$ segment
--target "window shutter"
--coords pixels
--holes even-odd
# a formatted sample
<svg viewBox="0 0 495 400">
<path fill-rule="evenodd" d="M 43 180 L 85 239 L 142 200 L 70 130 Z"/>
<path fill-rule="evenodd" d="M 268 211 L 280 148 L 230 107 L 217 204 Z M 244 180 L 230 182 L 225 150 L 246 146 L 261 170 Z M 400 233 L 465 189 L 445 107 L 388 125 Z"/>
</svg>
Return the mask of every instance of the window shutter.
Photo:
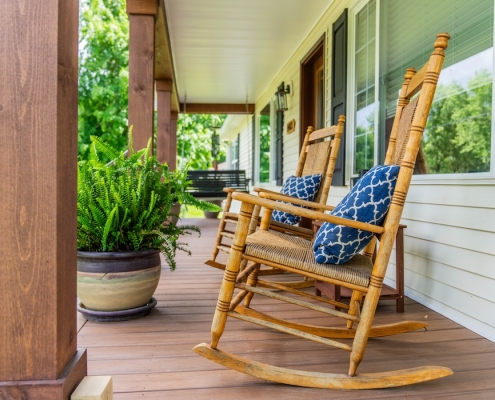
<svg viewBox="0 0 495 400">
<path fill-rule="evenodd" d="M 282 111 L 276 113 L 276 125 L 275 148 L 276 167 L 275 169 L 276 183 L 279 187 L 283 185 L 283 139 L 284 117 L 284 112 Z"/>
<path fill-rule="evenodd" d="M 256 130 L 255 116 L 253 115 L 251 119 L 252 126 L 251 129 L 251 143 L 252 147 L 251 158 L 251 182 L 254 183 L 255 181 L 255 164 L 256 144 L 255 146 L 256 140 L 256 135 L 255 128 Z"/>
<path fill-rule="evenodd" d="M 346 8 L 339 18 L 332 24 L 332 57 L 331 80 L 331 122 L 334 126 L 338 121 L 339 115 L 346 115 L 346 98 L 347 76 L 347 38 L 348 34 L 347 23 L 347 10 Z M 344 131 L 342 137 L 338 156 L 335 168 L 332 182 L 332 186 L 345 186 L 345 141 L 346 136 Z"/>
</svg>

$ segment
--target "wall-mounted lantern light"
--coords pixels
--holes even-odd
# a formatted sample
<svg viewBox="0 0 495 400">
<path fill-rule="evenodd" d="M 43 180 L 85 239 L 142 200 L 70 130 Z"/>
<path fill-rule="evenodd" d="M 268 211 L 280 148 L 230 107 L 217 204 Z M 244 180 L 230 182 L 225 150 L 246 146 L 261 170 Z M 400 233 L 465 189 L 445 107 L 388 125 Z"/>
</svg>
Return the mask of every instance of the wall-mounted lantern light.
<svg viewBox="0 0 495 400">
<path fill-rule="evenodd" d="M 290 92 L 290 87 L 288 84 L 286 87 L 283 81 L 280 86 L 278 88 L 276 93 L 277 99 L 277 104 L 276 111 L 284 111 L 288 110 L 287 101 L 287 96 Z"/>
</svg>

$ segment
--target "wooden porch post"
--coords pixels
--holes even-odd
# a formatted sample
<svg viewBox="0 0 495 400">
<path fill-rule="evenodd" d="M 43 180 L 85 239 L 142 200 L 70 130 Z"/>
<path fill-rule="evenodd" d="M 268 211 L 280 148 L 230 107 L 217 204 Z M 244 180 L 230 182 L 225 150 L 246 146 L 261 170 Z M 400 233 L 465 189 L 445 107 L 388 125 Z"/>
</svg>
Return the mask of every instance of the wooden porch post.
<svg viewBox="0 0 495 400">
<path fill-rule="evenodd" d="M 178 112 L 172 112 L 171 115 L 171 119 L 170 142 L 170 159 L 169 166 L 171 170 L 175 170 L 177 167 L 177 130 Z"/>
<path fill-rule="evenodd" d="M 0 399 L 68 399 L 70 394 L 87 373 L 86 351 L 77 349 L 76 304 L 76 222 L 77 140 L 78 0 L 40 0 L 35 2 L 3 1 L 0 6 L 0 136 L 2 155 L 0 159 L 0 256 Z"/>
<path fill-rule="evenodd" d="M 157 159 L 162 163 L 167 162 L 170 166 L 171 140 L 171 102 L 172 80 L 156 80 L 157 102 L 157 152 L 156 150 Z"/>
<path fill-rule="evenodd" d="M 129 80 L 128 113 L 129 127 L 133 125 L 134 150 L 145 148 L 149 139 L 153 137 L 154 125 L 154 76 L 155 20 L 157 12 L 157 0 L 127 0 L 126 4 L 130 22 L 129 55 Z"/>
</svg>

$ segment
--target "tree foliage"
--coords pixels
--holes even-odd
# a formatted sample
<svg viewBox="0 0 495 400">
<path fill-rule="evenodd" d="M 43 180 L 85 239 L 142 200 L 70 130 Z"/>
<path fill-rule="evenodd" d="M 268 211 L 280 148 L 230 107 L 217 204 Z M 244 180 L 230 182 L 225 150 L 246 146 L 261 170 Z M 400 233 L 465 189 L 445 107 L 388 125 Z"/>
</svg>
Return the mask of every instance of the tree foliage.
<svg viewBox="0 0 495 400">
<path fill-rule="evenodd" d="M 221 127 L 226 117 L 225 115 L 205 114 L 180 114 L 178 119 L 177 136 L 177 148 L 179 164 L 181 166 L 188 164 L 191 170 L 206 170 L 212 167 L 213 158 L 212 155 L 212 135 L 215 127 Z M 225 157 L 225 152 L 221 145 L 217 157 L 217 161 L 221 162 Z"/>
<path fill-rule="evenodd" d="M 79 137 L 78 146 L 79 154 L 82 159 L 88 159 L 91 136 L 98 136 L 115 148 L 120 150 L 127 146 L 127 137 L 128 77 L 128 48 L 129 26 L 125 8 L 125 0 L 82 0 L 80 7 L 79 79 Z"/>
<path fill-rule="evenodd" d="M 492 79 L 490 72 L 486 70 L 475 72 L 465 88 L 455 82 L 448 85 L 439 85 L 438 91 L 442 93 L 442 100 L 435 101 L 432 106 L 423 143 L 423 148 L 428 169 L 428 173 L 450 173 L 483 172 L 490 170 L 491 138 Z"/>
<path fill-rule="evenodd" d="M 355 145 L 355 161 L 354 172 L 359 173 L 363 170 L 369 170 L 374 164 L 374 138 L 375 116 L 375 111 L 373 107 L 369 112 L 365 119 L 366 121 L 366 125 L 360 125 L 356 126 Z"/>
<path fill-rule="evenodd" d="M 121 150 L 127 146 L 128 72 L 129 53 L 128 49 L 129 33 L 129 23 L 125 8 L 126 0 L 81 0 L 80 7 L 79 80 L 79 132 L 78 151 L 81 159 L 88 159 L 90 152 L 91 135 L 99 137 L 114 148 Z M 218 115 L 194 114 L 196 115 L 180 114 L 178 124 L 178 152 L 180 165 L 185 166 L 189 161 L 190 169 L 207 169 L 212 167 L 211 138 L 215 126 L 221 126 L 226 116 Z M 225 160 L 225 152 L 220 145 L 217 161 Z"/>
<path fill-rule="evenodd" d="M 270 150 L 271 134 L 270 115 L 263 115 L 263 113 L 260 117 L 260 169 L 259 176 L 260 182 L 269 182 L 270 174 Z"/>
</svg>

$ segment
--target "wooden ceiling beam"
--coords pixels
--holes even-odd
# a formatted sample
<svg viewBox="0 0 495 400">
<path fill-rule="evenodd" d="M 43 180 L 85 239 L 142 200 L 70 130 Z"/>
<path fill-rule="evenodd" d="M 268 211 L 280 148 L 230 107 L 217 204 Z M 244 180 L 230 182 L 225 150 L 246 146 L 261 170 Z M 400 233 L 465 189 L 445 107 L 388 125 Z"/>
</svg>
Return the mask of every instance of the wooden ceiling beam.
<svg viewBox="0 0 495 400">
<path fill-rule="evenodd" d="M 203 103 L 187 103 L 184 107 L 184 103 L 180 103 L 180 112 L 183 113 L 185 107 L 185 111 L 189 114 L 254 114 L 255 110 L 255 104 L 235 103 L 225 104 Z"/>
</svg>

